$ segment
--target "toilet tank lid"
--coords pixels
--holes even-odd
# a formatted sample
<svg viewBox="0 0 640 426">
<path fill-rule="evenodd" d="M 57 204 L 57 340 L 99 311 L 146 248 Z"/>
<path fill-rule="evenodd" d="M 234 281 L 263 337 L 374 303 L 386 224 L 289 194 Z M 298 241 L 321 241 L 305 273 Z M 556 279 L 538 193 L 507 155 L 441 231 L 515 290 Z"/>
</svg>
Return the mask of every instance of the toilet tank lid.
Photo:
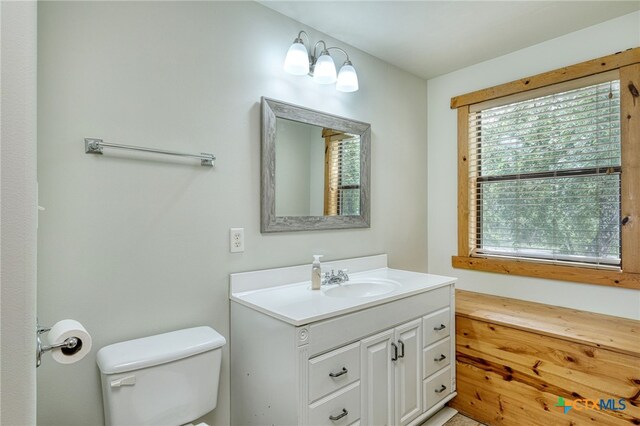
<svg viewBox="0 0 640 426">
<path fill-rule="evenodd" d="M 117 343 L 101 348 L 97 354 L 97 363 L 101 372 L 105 374 L 113 374 L 126 372 L 154 366 L 174 361 L 222 347 L 226 342 L 225 338 L 210 327 L 202 326 Z"/>
</svg>

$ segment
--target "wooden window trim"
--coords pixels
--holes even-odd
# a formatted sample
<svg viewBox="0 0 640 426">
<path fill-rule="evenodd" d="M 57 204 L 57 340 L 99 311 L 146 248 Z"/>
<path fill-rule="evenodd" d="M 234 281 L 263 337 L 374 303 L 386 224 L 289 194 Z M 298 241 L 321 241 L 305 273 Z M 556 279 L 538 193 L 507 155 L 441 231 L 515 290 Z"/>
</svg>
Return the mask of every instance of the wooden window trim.
<svg viewBox="0 0 640 426">
<path fill-rule="evenodd" d="M 588 61 L 521 79 L 504 84 L 453 97 L 450 106 L 452 110 L 462 106 L 474 104 L 547 86 L 621 68 L 625 66 L 640 63 L 640 46 L 631 49 Z"/>
<path fill-rule="evenodd" d="M 489 258 L 462 256 L 452 256 L 452 267 L 460 269 L 465 269 L 514 275 L 574 282 L 618 287 L 623 288 L 640 289 L 640 274 L 582 267 L 536 263 L 523 260 L 508 260 Z"/>
<path fill-rule="evenodd" d="M 504 84 L 458 96 L 451 99 L 451 109 L 457 109 L 458 145 L 458 254 L 452 257 L 452 266 L 458 268 L 601 285 L 636 289 L 640 289 L 640 184 L 640 99 L 636 94 L 640 87 L 640 47 L 621 52 Z M 547 264 L 523 260 L 508 260 L 470 256 L 469 238 L 470 222 L 470 205 L 468 148 L 469 150 L 468 119 L 471 105 L 598 74 L 618 69 L 620 75 L 622 175 L 621 186 L 621 216 L 628 219 L 621 229 L 622 251 L 622 272 L 584 267 Z"/>
<path fill-rule="evenodd" d="M 337 188 L 332 187 L 331 176 L 333 176 L 335 171 L 335 163 L 333 147 L 335 135 L 341 135 L 331 129 L 322 129 L 322 135 L 325 139 L 325 157 L 324 180 L 324 207 L 323 214 L 326 216 L 334 216 L 338 214 L 338 192 Z"/>
<path fill-rule="evenodd" d="M 627 272 L 640 273 L 640 96 L 637 96 L 640 89 L 640 63 L 620 68 L 621 110 L 621 146 L 622 154 L 621 207 L 621 216 L 625 224 L 621 227 L 622 239 L 622 270 Z M 633 90 L 636 96 L 632 95 Z"/>
</svg>

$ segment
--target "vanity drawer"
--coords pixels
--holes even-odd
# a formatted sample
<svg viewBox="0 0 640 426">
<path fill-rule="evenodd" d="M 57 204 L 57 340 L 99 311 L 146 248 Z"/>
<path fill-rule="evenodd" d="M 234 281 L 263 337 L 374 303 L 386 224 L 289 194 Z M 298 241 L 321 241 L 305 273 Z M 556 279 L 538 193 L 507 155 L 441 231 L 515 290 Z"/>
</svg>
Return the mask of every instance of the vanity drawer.
<svg viewBox="0 0 640 426">
<path fill-rule="evenodd" d="M 435 312 L 450 305 L 451 285 L 442 287 L 390 302 L 348 314 L 338 316 L 314 323 L 309 326 L 309 354 L 312 356 L 330 349 L 336 348 L 348 343 L 360 340 L 364 337 L 376 334 L 383 330 L 389 329 L 406 322 L 422 316 L 427 312 Z"/>
<path fill-rule="evenodd" d="M 318 356 L 309 360 L 309 400 L 312 402 L 349 384 L 359 379 L 360 375 L 360 343 L 356 342 L 323 355 Z"/>
<path fill-rule="evenodd" d="M 360 416 L 360 382 L 358 381 L 324 398 L 309 406 L 309 425 L 327 425 L 344 426 L 351 425 L 359 420 Z"/>
<path fill-rule="evenodd" d="M 451 367 L 448 367 L 423 382 L 423 406 L 425 411 L 428 410 L 451 393 Z"/>
<path fill-rule="evenodd" d="M 424 370 L 423 379 L 425 379 L 441 369 L 449 365 L 451 358 L 451 338 L 446 338 L 446 339 L 433 345 L 428 347 L 423 350 L 423 362 Z"/>
<path fill-rule="evenodd" d="M 437 341 L 449 336 L 450 334 L 450 326 L 451 320 L 449 307 L 423 317 L 423 345 L 426 347 Z"/>
</svg>

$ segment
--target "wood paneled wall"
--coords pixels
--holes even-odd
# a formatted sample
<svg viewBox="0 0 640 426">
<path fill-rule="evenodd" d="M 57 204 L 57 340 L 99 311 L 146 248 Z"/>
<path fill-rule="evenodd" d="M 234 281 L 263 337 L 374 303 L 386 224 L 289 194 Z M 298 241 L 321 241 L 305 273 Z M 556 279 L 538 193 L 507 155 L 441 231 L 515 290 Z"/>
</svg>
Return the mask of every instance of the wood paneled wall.
<svg viewBox="0 0 640 426">
<path fill-rule="evenodd" d="M 640 425 L 640 321 L 631 320 L 475 293 L 456 291 L 457 397 L 449 404 L 464 414 L 488 425 L 621 425 Z M 623 410 L 585 408 L 610 399 L 615 400 L 615 408 L 627 407 Z M 560 397 L 575 405 L 565 413 L 562 407 L 558 406 Z"/>
</svg>

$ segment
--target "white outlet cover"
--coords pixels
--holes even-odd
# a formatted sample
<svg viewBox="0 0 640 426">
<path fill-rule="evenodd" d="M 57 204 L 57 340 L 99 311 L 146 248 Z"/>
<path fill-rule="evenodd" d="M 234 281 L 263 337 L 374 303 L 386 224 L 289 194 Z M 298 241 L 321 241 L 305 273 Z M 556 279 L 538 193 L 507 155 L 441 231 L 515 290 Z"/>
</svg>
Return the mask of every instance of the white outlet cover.
<svg viewBox="0 0 640 426">
<path fill-rule="evenodd" d="M 229 248 L 231 253 L 244 252 L 244 228 L 230 228 L 229 241 Z"/>
</svg>

